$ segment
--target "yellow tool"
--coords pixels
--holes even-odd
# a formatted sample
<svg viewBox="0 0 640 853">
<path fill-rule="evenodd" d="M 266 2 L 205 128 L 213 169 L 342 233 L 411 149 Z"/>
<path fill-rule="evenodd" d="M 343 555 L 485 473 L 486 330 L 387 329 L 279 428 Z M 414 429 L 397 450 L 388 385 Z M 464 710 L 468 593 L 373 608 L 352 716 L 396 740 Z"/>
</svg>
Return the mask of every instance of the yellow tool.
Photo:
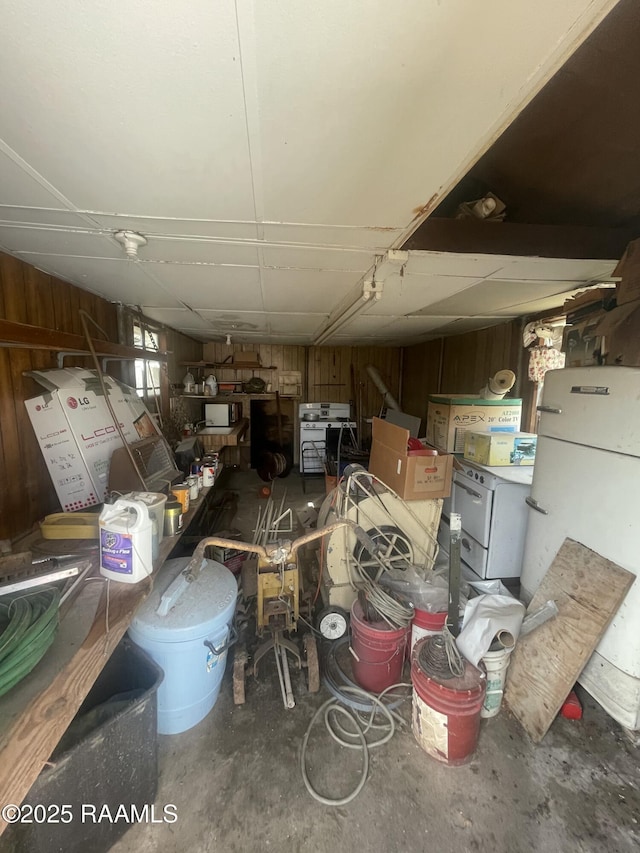
<svg viewBox="0 0 640 853">
<path fill-rule="evenodd" d="M 274 649 L 283 699 L 286 708 L 291 708 L 295 705 L 289 675 L 287 652 L 292 654 L 298 667 L 307 666 L 310 692 L 318 692 L 320 684 L 318 655 L 316 640 L 311 632 L 304 635 L 304 646 L 307 657 L 303 660 L 297 644 L 283 634 L 297 632 L 300 618 L 300 570 L 298 554 L 301 547 L 344 526 L 356 527 L 353 521 L 340 520 L 320 529 L 314 530 L 294 540 L 281 540 L 266 545 L 229 540 L 217 537 L 207 537 L 200 541 L 183 573 L 187 579 L 190 573 L 197 575 L 205 561 L 204 554 L 208 545 L 244 551 L 257 555 L 257 633 L 261 638 L 267 631 L 270 637 L 258 647 L 253 657 L 253 670 L 256 675 L 258 662 L 269 651 Z M 234 703 L 244 704 L 244 676 L 247 659 L 246 649 L 236 647 L 234 664 Z"/>
</svg>

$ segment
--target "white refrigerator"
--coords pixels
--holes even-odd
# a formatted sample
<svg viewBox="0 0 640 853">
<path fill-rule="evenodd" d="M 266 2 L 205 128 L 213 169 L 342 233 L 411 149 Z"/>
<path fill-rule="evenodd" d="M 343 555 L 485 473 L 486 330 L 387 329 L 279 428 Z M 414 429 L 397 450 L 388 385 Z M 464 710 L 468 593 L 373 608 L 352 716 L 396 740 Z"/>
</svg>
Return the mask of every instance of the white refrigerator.
<svg viewBox="0 0 640 853">
<path fill-rule="evenodd" d="M 566 536 L 572 538 L 636 575 L 640 574 L 640 367 L 603 367 L 567 368 L 548 372 L 545 377 L 531 494 L 527 501 L 529 509 L 521 582 L 522 595 L 526 602 L 533 596 Z M 640 728 L 640 580 L 636 580 L 579 678 L 579 682 L 621 725 L 633 730 Z"/>
</svg>

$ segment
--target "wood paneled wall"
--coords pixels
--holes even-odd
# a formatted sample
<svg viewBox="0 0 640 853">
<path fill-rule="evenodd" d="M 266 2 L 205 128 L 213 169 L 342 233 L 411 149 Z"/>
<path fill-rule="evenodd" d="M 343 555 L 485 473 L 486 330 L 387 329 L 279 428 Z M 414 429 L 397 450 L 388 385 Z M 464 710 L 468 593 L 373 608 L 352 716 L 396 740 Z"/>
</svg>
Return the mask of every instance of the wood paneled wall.
<svg viewBox="0 0 640 853">
<path fill-rule="evenodd" d="M 23 376 L 24 371 L 57 367 L 55 352 L 34 349 L 0 347 L 0 478 L 4 486 L 0 491 L 0 539 L 13 539 L 32 528 L 35 523 L 49 513 L 60 510 L 59 503 L 24 405 L 24 400 L 37 395 L 42 389 L 33 379 Z M 0 315 L 3 319 L 83 335 L 79 309 L 87 311 L 104 330 L 111 341 L 117 341 L 117 307 L 96 296 L 39 271 L 11 256 L 0 254 Z M 65 359 L 65 366 L 88 366 L 88 359 L 70 359 Z"/>
<path fill-rule="evenodd" d="M 512 396 L 526 396 L 527 380 L 523 374 L 521 325 L 520 321 L 516 320 L 486 329 L 441 339 L 407 348 L 404 352 L 402 386 L 402 408 L 408 413 L 423 419 L 422 434 L 425 430 L 428 395 L 436 393 L 465 393 L 476 394 L 499 369 L 507 368 L 516 372 L 517 380 Z M 526 414 L 523 409 L 523 423 Z"/>
<path fill-rule="evenodd" d="M 422 428 L 419 434 L 424 436 L 426 424 L 427 396 L 438 391 L 440 387 L 440 378 L 445 339 L 441 338 L 410 347 L 404 350 L 401 403 L 403 410 L 407 413 L 422 419 Z"/>
<path fill-rule="evenodd" d="M 42 389 L 35 381 L 23 375 L 24 371 L 57 368 L 56 353 L 44 350 L 0 346 L 0 510 L 0 539 L 14 539 L 27 532 L 48 513 L 59 511 L 60 505 L 24 405 L 24 400 L 39 394 Z M 97 296 L 42 272 L 11 256 L 0 253 L 0 318 L 67 333 L 84 334 L 78 309 L 84 309 L 104 331 L 109 341 L 119 344 L 117 306 Z M 171 331 L 167 337 L 167 347 L 180 359 L 201 356 L 202 345 Z M 64 366 L 93 367 L 90 357 L 65 358 Z M 169 360 L 169 373 L 183 375 L 182 368 L 175 368 L 172 355 Z M 110 362 L 109 372 L 118 376 L 118 362 Z M 90 329 L 97 339 L 100 333 Z"/>
<path fill-rule="evenodd" d="M 275 367 L 279 371 L 295 371 L 300 372 L 302 382 L 304 382 L 305 362 L 305 347 L 301 346 L 258 344 L 249 345 L 233 344 L 228 346 L 224 343 L 210 342 L 203 345 L 203 360 L 210 363 L 218 363 L 229 362 L 229 368 L 217 369 L 216 374 L 219 382 L 225 379 L 233 379 L 235 375 L 234 366 L 231 361 L 237 352 L 256 352 L 256 360 L 265 367 Z M 277 389 L 277 372 L 268 370 L 255 370 L 254 375 L 260 377 L 267 383 L 273 383 L 273 390 Z"/>
<path fill-rule="evenodd" d="M 373 365 L 379 372 L 380 376 L 390 392 L 398 399 L 400 388 L 401 348 L 351 347 L 311 347 L 309 351 L 307 373 L 307 401 L 312 402 L 351 402 L 351 412 L 359 427 L 362 439 L 366 442 L 370 439 L 371 431 L 368 420 L 379 414 L 383 403 L 383 397 L 366 371 L 367 365 Z"/>
</svg>

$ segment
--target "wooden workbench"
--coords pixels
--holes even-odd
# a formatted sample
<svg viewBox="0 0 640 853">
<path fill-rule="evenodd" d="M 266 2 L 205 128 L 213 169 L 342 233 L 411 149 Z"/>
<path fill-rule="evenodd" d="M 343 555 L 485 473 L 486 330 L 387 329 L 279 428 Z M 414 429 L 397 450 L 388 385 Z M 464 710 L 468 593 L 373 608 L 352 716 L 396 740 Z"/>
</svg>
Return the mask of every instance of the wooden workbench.
<svg viewBox="0 0 640 853">
<path fill-rule="evenodd" d="M 28 676 L 0 699 L 0 806 L 21 803 L 46 763 L 114 650 L 125 633 L 136 611 L 152 589 L 154 577 L 203 505 L 213 487 L 203 490 L 186 515 L 181 533 L 162 539 L 152 576 L 134 585 L 111 582 L 107 591 L 107 584 L 100 580 L 91 580 L 86 583 L 62 619 L 54 642 L 43 658 Z M 0 817 L 0 836 L 7 824 Z M 98 557 L 92 575 L 98 577 Z"/>
</svg>

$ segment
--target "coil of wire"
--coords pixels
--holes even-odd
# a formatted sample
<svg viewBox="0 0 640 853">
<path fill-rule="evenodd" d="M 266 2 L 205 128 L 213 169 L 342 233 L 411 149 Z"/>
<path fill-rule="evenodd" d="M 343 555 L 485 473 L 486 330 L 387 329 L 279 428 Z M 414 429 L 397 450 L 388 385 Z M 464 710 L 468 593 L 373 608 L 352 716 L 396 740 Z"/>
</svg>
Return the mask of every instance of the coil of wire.
<svg viewBox="0 0 640 853">
<path fill-rule="evenodd" d="M 28 674 L 42 658 L 54 640 L 59 622 L 59 611 L 60 591 L 55 588 L 48 588 L 32 593 L 0 599 L 0 696 L 5 694 Z"/>
</svg>

